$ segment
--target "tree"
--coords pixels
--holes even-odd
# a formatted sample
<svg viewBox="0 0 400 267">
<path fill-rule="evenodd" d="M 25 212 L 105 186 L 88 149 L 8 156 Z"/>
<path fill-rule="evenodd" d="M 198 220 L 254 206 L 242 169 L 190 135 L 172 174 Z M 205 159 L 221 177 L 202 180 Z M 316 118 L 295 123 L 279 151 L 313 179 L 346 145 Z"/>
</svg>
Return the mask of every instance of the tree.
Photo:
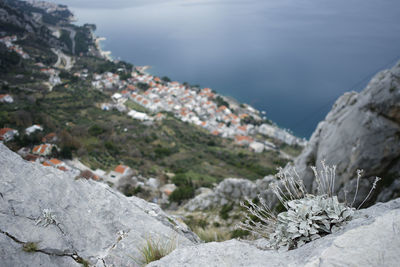
<svg viewBox="0 0 400 267">
<path fill-rule="evenodd" d="M 171 79 L 169 77 L 165 76 L 164 76 L 160 79 L 163 80 L 165 82 L 171 82 Z"/>
</svg>

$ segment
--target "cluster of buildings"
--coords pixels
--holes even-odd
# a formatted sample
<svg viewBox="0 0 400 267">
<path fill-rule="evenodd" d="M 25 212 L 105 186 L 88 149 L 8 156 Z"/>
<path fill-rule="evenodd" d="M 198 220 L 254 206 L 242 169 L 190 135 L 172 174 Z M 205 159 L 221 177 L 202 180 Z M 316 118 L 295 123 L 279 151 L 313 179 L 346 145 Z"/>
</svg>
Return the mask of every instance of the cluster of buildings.
<svg viewBox="0 0 400 267">
<path fill-rule="evenodd" d="M 13 36 L 7 36 L 0 38 L 0 43 L 2 43 L 11 51 L 13 51 L 20 55 L 21 57 L 25 59 L 29 59 L 29 55 L 25 52 L 23 50 L 19 45 L 13 43 L 18 40 L 18 39 L 16 35 L 11 35 Z"/>
<path fill-rule="evenodd" d="M 49 76 L 49 82 L 52 87 L 56 86 L 57 85 L 62 83 L 60 78 L 59 75 L 59 71 L 55 69 L 51 68 L 43 68 L 39 70 L 41 71 L 40 72 L 45 74 Z"/>
<path fill-rule="evenodd" d="M 127 81 L 121 81 L 119 75 L 115 73 L 107 72 L 106 73 L 100 74 L 95 73 L 93 74 L 92 87 L 99 90 L 105 90 L 120 89 L 127 85 Z"/>
<path fill-rule="evenodd" d="M 45 1 L 35 0 L 27 0 L 26 2 L 33 6 L 34 7 L 44 10 L 48 13 L 58 12 L 62 12 L 69 11 L 68 7 L 64 5 L 60 5 L 53 3 Z M 71 15 L 72 17 L 72 14 Z"/>
<path fill-rule="evenodd" d="M 301 143 L 300 139 L 277 127 L 264 124 L 258 126 L 244 122 L 247 117 L 254 116 L 258 116 L 258 111 L 247 105 L 243 108 L 237 109 L 234 111 L 224 105 L 217 105 L 216 97 L 220 97 L 209 88 L 197 89 L 199 88 L 191 88 L 177 82 L 164 82 L 160 78 L 147 74 L 136 71 L 132 73 L 132 77 L 125 81 L 121 81 L 118 74 L 108 73 L 94 76 L 93 87 L 97 89 L 113 89 L 119 91 L 112 95 L 113 104 L 102 104 L 102 109 L 107 110 L 115 108 L 122 112 L 127 112 L 132 118 L 143 121 L 149 120 L 153 120 L 154 118 L 145 113 L 127 109 L 124 104 L 128 99 L 147 109 L 153 113 L 158 113 L 156 117 L 162 117 L 161 111 L 172 112 L 178 119 L 197 125 L 207 130 L 214 135 L 233 139 L 238 145 L 249 146 L 254 152 L 262 152 L 263 150 L 276 148 L 272 143 L 262 140 L 255 140 L 256 133 L 260 133 L 275 138 L 289 144 Z M 144 91 L 137 89 L 139 83 L 147 85 L 148 89 Z"/>
<path fill-rule="evenodd" d="M 122 178 L 133 174 L 133 170 L 127 166 L 123 165 L 119 165 L 113 170 L 107 173 L 104 171 L 99 169 L 92 171 L 82 164 L 75 165 L 73 161 L 65 160 L 65 161 L 52 157 L 54 150 L 60 151 L 55 143 L 59 140 L 56 133 L 48 133 L 41 139 L 42 143 L 34 146 L 32 148 L 24 147 L 18 150 L 18 154 L 28 161 L 42 164 L 43 166 L 55 168 L 65 172 L 69 172 L 72 176 L 86 178 L 86 179 L 101 180 L 108 182 L 117 183 Z M 20 133 L 16 130 L 11 128 L 2 128 L 0 131 L 0 142 L 8 142 L 13 140 Z M 24 131 L 26 135 L 30 135 L 38 131 L 43 131 L 43 127 L 36 124 L 25 129 Z"/>
<path fill-rule="evenodd" d="M 41 164 L 59 169 L 65 171 L 75 173 L 78 171 L 75 169 L 70 167 L 66 164 L 60 160 L 55 158 L 51 158 L 52 153 L 55 148 L 58 152 L 58 147 L 54 144 L 58 139 L 55 133 L 50 133 L 43 137 L 42 140 L 43 143 L 39 145 L 33 146 L 33 148 L 25 147 L 21 148 L 18 152 L 24 159 L 32 162 L 36 162 Z M 20 134 L 17 130 L 10 128 L 2 128 L 0 131 L 0 141 L 7 142 L 11 141 Z M 26 128 L 24 132 L 28 136 L 38 131 L 43 131 L 43 127 L 36 124 Z"/>
</svg>

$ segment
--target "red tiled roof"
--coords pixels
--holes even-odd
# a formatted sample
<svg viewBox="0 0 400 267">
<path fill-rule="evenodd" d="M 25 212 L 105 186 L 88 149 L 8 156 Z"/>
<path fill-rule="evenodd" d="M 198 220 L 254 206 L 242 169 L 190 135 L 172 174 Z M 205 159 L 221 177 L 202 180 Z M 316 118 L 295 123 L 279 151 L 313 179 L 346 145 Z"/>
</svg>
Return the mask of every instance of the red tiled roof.
<svg viewBox="0 0 400 267">
<path fill-rule="evenodd" d="M 237 135 L 236 137 L 235 135 L 235 141 L 238 142 L 247 141 L 251 142 L 252 140 L 252 138 L 248 136 Z"/>
<path fill-rule="evenodd" d="M 115 172 L 117 172 L 123 174 L 126 170 L 128 167 L 123 165 L 119 165 L 115 168 Z"/>
<path fill-rule="evenodd" d="M 219 131 L 215 130 L 211 133 L 214 135 L 219 135 L 221 133 Z"/>
<path fill-rule="evenodd" d="M 54 159 L 50 159 L 50 162 L 54 164 L 55 165 L 63 164 L 61 163 L 63 162 L 57 159 L 53 158 Z"/>
<path fill-rule="evenodd" d="M 0 140 L 2 140 L 4 135 L 8 132 L 14 130 L 10 128 L 3 128 L 1 129 L 0 130 Z"/>
<path fill-rule="evenodd" d="M 53 131 L 53 133 L 50 133 L 45 136 L 42 138 L 42 142 L 47 142 L 52 139 L 56 137 L 56 135 Z"/>
<path fill-rule="evenodd" d="M 43 144 L 45 145 L 41 145 L 40 153 L 42 154 L 46 151 L 46 147 L 47 149 L 48 145 Z"/>
<path fill-rule="evenodd" d="M 245 125 L 241 125 L 243 126 L 239 126 L 238 129 L 242 131 L 246 131 L 247 130 L 247 126 Z"/>
</svg>

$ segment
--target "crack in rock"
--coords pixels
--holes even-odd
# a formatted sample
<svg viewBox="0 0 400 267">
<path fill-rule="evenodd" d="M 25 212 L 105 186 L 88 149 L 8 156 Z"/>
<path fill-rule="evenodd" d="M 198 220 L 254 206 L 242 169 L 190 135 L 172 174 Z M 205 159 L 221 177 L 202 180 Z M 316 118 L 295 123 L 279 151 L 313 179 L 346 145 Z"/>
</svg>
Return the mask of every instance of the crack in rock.
<svg viewBox="0 0 400 267">
<path fill-rule="evenodd" d="M 127 236 L 130 231 L 130 230 L 125 231 L 123 230 L 119 231 L 118 231 L 117 235 L 118 234 L 117 240 L 109 249 L 109 251 L 115 248 L 121 240 Z"/>
<path fill-rule="evenodd" d="M 71 253 L 65 253 L 65 252 L 58 249 L 44 248 L 46 249 L 35 249 L 34 252 L 37 252 L 45 254 L 51 256 L 67 257 L 71 257 L 72 259 L 78 263 L 83 264 L 81 263 L 86 262 L 83 258 L 78 255 L 75 251 Z M 0 233 L 3 234 L 11 239 L 16 243 L 24 245 L 28 243 L 20 240 L 14 236 L 9 233 L 4 231 L 0 229 Z"/>
</svg>

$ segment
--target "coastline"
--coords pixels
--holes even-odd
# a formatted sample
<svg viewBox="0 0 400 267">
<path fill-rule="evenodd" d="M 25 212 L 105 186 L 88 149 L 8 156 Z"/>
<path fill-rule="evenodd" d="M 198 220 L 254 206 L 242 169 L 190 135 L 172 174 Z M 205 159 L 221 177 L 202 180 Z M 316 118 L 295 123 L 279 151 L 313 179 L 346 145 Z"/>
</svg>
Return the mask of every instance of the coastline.
<svg viewBox="0 0 400 267">
<path fill-rule="evenodd" d="M 110 61 L 114 60 L 113 59 L 111 54 L 113 53 L 110 51 L 106 51 L 102 49 L 101 45 L 101 41 L 105 41 L 106 39 L 106 37 L 98 37 L 94 35 L 94 33 L 92 33 L 93 35 L 93 39 L 95 40 L 95 44 L 96 48 L 100 55 L 102 57 Z"/>
</svg>

